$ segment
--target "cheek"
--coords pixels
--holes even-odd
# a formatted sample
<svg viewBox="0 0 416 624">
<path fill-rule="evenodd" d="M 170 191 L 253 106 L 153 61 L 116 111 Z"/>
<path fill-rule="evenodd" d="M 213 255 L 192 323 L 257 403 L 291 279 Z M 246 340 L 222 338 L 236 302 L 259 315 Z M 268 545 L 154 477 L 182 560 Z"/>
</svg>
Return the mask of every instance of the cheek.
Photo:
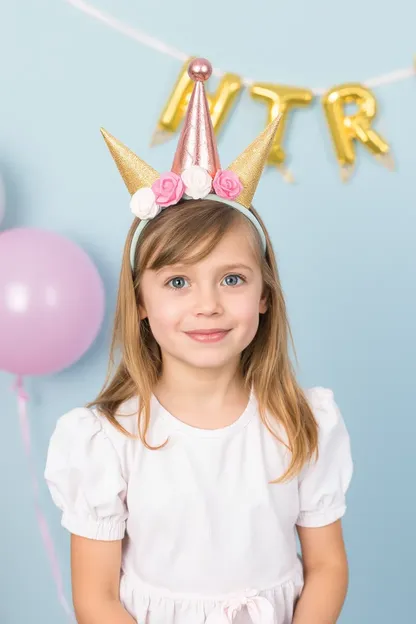
<svg viewBox="0 0 416 624">
<path fill-rule="evenodd" d="M 235 319 L 239 321 L 242 324 L 252 327 L 258 325 L 259 319 L 259 304 L 258 297 L 253 296 L 235 299 L 229 309 Z"/>
<path fill-rule="evenodd" d="M 149 298 L 149 302 L 146 309 L 150 325 L 155 336 L 157 339 L 157 335 L 163 334 L 176 328 L 179 323 L 180 323 L 183 313 L 181 301 L 170 294 L 163 291 L 161 292 L 157 292 Z"/>
</svg>

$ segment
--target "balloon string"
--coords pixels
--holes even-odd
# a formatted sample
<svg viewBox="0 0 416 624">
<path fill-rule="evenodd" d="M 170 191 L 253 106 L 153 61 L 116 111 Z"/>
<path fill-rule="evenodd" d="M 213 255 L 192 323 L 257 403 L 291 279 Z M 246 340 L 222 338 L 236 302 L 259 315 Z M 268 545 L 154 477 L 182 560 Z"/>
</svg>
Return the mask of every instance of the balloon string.
<svg viewBox="0 0 416 624">
<path fill-rule="evenodd" d="M 55 586 L 57 591 L 58 599 L 70 622 L 77 623 L 72 610 L 65 596 L 62 578 L 57 555 L 46 518 L 42 511 L 39 501 L 39 485 L 36 474 L 33 458 L 30 429 L 27 406 L 29 399 L 28 395 L 24 389 L 22 376 L 18 376 L 13 386 L 13 390 L 17 393 L 18 409 L 21 437 L 30 472 L 35 511 L 39 530 L 50 565 Z"/>
</svg>

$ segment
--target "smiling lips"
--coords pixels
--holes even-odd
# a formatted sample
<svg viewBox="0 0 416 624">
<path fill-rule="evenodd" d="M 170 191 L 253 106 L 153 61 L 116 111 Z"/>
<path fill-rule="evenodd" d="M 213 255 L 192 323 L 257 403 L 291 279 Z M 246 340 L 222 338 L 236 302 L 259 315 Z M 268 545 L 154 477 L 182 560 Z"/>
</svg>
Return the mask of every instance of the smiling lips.
<svg viewBox="0 0 416 624">
<path fill-rule="evenodd" d="M 198 330 L 185 332 L 190 338 L 198 342 L 207 343 L 212 343 L 221 341 L 228 334 L 230 330 L 227 330 L 215 328 L 216 329 L 204 330 Z"/>
</svg>

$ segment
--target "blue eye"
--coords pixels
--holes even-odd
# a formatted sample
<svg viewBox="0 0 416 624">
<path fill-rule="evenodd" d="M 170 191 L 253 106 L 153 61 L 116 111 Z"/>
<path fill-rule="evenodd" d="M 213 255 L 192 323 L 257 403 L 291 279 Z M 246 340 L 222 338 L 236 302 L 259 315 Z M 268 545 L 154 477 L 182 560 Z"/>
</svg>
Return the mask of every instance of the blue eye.
<svg viewBox="0 0 416 624">
<path fill-rule="evenodd" d="M 233 274 L 226 276 L 223 281 L 225 282 L 225 285 L 230 286 L 237 286 L 244 282 L 245 281 L 242 277 L 242 276 L 234 274 Z"/>
<path fill-rule="evenodd" d="M 167 283 L 170 288 L 179 290 L 184 288 L 186 282 L 185 278 L 181 277 L 176 277 L 174 278 L 173 278 Z"/>
</svg>

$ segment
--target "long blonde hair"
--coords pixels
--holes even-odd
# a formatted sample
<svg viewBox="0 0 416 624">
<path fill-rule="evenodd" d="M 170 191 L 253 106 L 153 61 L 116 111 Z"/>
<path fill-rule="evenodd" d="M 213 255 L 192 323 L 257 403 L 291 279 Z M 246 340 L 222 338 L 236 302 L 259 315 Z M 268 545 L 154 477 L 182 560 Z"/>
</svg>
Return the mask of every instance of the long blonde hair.
<svg viewBox="0 0 416 624">
<path fill-rule="evenodd" d="M 288 351 L 290 343 L 295 351 L 276 261 L 271 242 L 260 216 L 251 208 L 265 232 L 267 244 L 266 254 L 262 253 L 259 236 L 254 226 L 237 210 L 221 202 L 198 200 L 183 201 L 173 208 L 165 210 L 148 224 L 142 233 L 137 247 L 133 277 L 129 258 L 131 241 L 139 219 L 133 222 L 126 241 L 123 255 L 107 378 L 99 395 L 88 407 L 96 407 L 115 427 L 126 435 L 130 435 L 115 417 L 121 403 L 133 397 L 139 397 L 138 424 L 139 437 L 146 448 L 157 450 L 149 445 L 146 439 L 150 421 L 151 396 L 162 370 L 161 352 L 153 336 L 147 319 L 141 320 L 139 314 L 141 276 L 145 268 L 156 270 L 164 266 L 184 262 L 197 262 L 207 256 L 226 233 L 238 223 L 245 222 L 254 238 L 262 273 L 268 308 L 266 313 L 260 316 L 259 327 L 254 339 L 241 355 L 241 372 L 247 388 L 253 389 L 258 402 L 260 415 L 266 427 L 290 451 L 291 460 L 287 470 L 276 482 L 290 479 L 298 474 L 305 463 L 317 455 L 318 439 L 317 424 L 302 389 L 298 385 Z M 283 438 L 278 432 L 283 430 Z"/>
</svg>

